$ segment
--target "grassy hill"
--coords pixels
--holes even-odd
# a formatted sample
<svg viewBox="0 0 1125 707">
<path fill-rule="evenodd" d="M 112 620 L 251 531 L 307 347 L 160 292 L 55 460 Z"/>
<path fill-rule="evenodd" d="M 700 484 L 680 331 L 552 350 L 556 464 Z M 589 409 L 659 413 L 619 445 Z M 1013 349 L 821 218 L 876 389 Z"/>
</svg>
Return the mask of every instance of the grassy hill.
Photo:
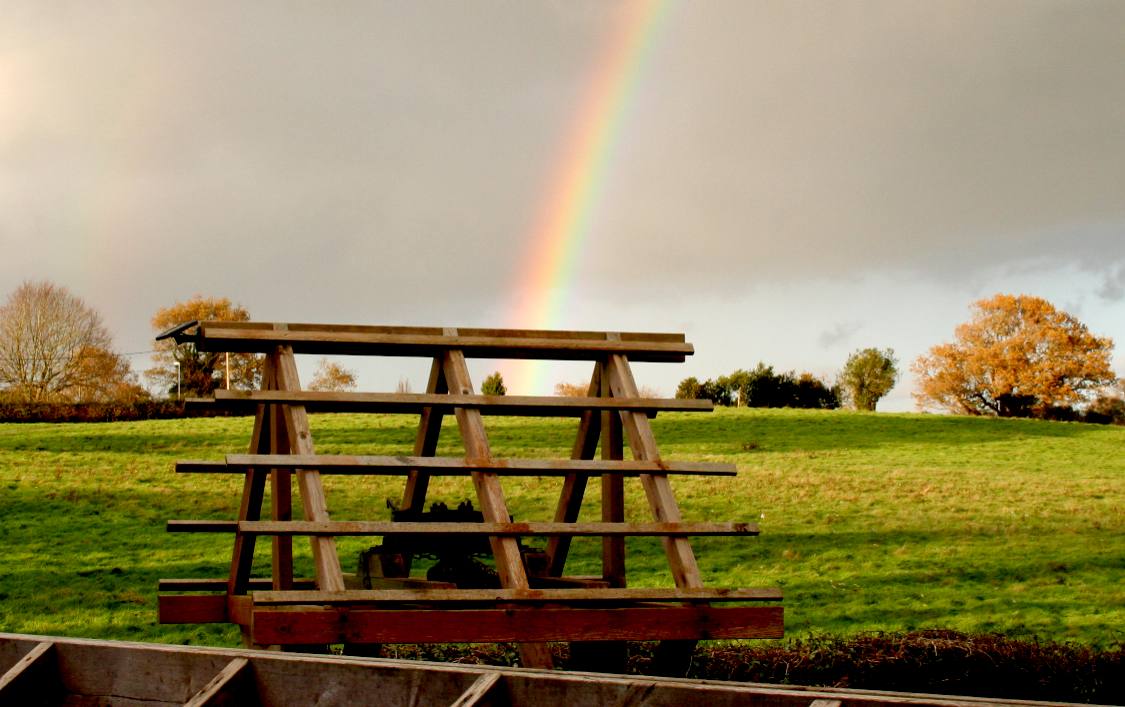
<svg viewBox="0 0 1125 707">
<path fill-rule="evenodd" d="M 664 458 L 734 461 L 741 471 L 737 478 L 673 480 L 686 519 L 757 520 L 763 531 L 758 539 L 697 539 L 697 555 L 709 586 L 783 586 L 788 636 L 941 628 L 1076 641 L 1103 648 L 1125 639 L 1125 429 L 1034 421 L 816 411 L 721 410 L 709 415 L 662 415 L 653 422 Z M 227 626 L 162 626 L 155 624 L 155 588 L 158 577 L 223 576 L 231 548 L 225 537 L 169 535 L 162 530 L 168 518 L 234 518 L 241 486 L 239 478 L 173 474 L 175 459 L 221 457 L 247 448 L 250 418 L 99 424 L 0 424 L 0 631 L 235 645 L 238 633 Z M 318 452 L 404 454 L 411 449 L 416 421 L 409 417 L 325 415 L 311 418 Z M 494 453 L 505 456 L 568 456 L 574 422 L 488 418 Z M 329 507 L 335 519 L 388 519 L 385 499 L 401 497 L 400 478 L 327 478 Z M 559 481 L 509 479 L 504 488 L 516 519 L 550 519 Z M 663 554 L 656 542 L 639 539 L 627 545 L 631 585 L 671 586 Z M 576 541 L 569 572 L 597 573 L 597 543 Z M 443 480 L 432 485 L 431 500 L 457 501 L 473 496 L 468 480 Z M 631 517 L 644 519 L 647 509 L 637 482 L 626 482 Z M 459 454 L 458 436 L 448 420 L 441 454 Z M 339 546 L 347 563 L 366 545 L 362 539 L 344 539 Z M 588 499 L 588 518 L 597 518 L 597 492 Z"/>
</svg>

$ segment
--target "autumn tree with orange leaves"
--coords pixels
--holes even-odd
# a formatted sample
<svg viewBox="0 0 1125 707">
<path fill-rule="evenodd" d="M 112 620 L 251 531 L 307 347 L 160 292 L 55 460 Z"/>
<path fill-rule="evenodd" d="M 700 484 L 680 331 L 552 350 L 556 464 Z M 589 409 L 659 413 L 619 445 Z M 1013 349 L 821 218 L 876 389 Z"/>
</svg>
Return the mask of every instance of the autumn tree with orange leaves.
<svg viewBox="0 0 1125 707">
<path fill-rule="evenodd" d="M 156 365 L 145 372 L 146 377 L 161 389 L 172 395 L 176 394 L 178 387 L 184 395 L 208 395 L 220 387 L 251 389 L 258 387 L 261 379 L 262 357 L 249 354 L 229 354 L 231 379 L 227 380 L 227 355 L 222 352 L 201 352 L 192 343 L 176 344 L 168 338 L 157 342 L 157 351 L 153 357 Z M 159 333 L 183 323 L 194 321 L 248 321 L 251 317 L 246 309 L 231 302 L 228 298 L 211 298 L 196 295 L 190 299 L 158 310 L 151 321 L 154 332 Z"/>
<path fill-rule="evenodd" d="M 954 342 L 937 345 L 916 360 L 912 367 L 921 384 L 914 396 L 922 407 L 943 408 L 956 413 L 1010 417 L 1044 416 L 1051 408 L 1069 407 L 1083 402 L 1103 387 L 1116 381 L 1110 366 L 1113 343 L 1110 338 L 1095 336 L 1075 317 L 1034 296 L 998 294 L 994 297 L 975 302 L 973 318 L 956 329 Z"/>
</svg>

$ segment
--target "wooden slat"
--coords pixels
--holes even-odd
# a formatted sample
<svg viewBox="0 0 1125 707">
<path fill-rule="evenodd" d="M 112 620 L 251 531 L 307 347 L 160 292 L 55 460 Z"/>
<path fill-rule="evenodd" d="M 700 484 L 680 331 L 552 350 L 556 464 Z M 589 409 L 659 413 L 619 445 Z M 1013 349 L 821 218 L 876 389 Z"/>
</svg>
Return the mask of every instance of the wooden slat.
<svg viewBox="0 0 1125 707">
<path fill-rule="evenodd" d="M 194 342 L 200 350 L 265 353 L 278 346 L 290 346 L 296 354 L 438 357 L 451 350 L 461 351 L 468 358 L 546 359 L 555 360 L 599 360 L 609 353 L 628 355 L 633 361 L 682 362 L 695 351 L 692 345 L 682 341 L 659 341 L 627 339 L 612 341 L 602 338 L 570 338 L 526 337 L 456 334 L 379 333 L 367 331 L 310 331 L 215 327 L 204 324 Z"/>
<path fill-rule="evenodd" d="M 482 674 L 450 707 L 474 707 L 487 703 L 490 694 L 497 690 L 502 678 L 500 672 L 490 672 Z"/>
<path fill-rule="evenodd" d="M 781 607 L 712 607 L 667 606 L 613 609 L 577 609 L 527 608 L 444 610 L 301 610 L 296 608 L 254 609 L 251 635 L 257 644 L 343 643 L 530 642 L 584 640 L 677 640 L 756 638 L 781 638 L 783 634 L 783 611 Z"/>
<path fill-rule="evenodd" d="M 751 536 L 759 534 L 758 526 L 754 523 L 734 522 L 607 523 L 591 522 L 587 523 L 521 522 L 496 523 L 355 521 L 302 522 L 247 521 L 238 523 L 237 529 L 244 534 L 269 535 L 351 536 L 441 536 L 464 535 L 499 537 L 545 536 L 594 537 L 678 537 L 701 536 Z M 228 526 L 220 525 L 215 521 L 202 521 L 199 525 L 191 524 L 192 528 L 207 527 L 209 532 L 229 532 Z M 168 521 L 170 528 L 177 521 Z"/>
<path fill-rule="evenodd" d="M 225 591 L 227 587 L 227 579 L 213 578 L 163 578 L 158 580 L 158 592 L 188 592 Z M 273 588 L 272 580 L 267 578 L 251 578 L 246 583 L 247 590 L 268 590 Z M 316 588 L 315 580 L 308 578 L 294 579 L 293 589 L 311 590 Z"/>
<path fill-rule="evenodd" d="M 586 330 L 570 330 L 462 327 L 454 328 L 430 326 L 384 325 L 310 323 L 241 322 L 235 321 L 205 320 L 191 322 L 186 326 L 204 331 L 233 330 L 251 329 L 261 331 L 271 331 L 283 326 L 284 330 L 295 333 L 309 332 L 328 333 L 342 332 L 351 333 L 418 335 L 444 337 L 452 330 L 463 336 L 492 338 L 572 340 L 604 340 L 613 334 L 625 341 L 682 342 L 686 340 L 684 333 L 660 332 L 635 332 L 631 331 L 613 332 Z M 159 336 L 168 336 L 174 330 L 170 330 Z M 182 329 L 183 325 L 173 329 Z"/>
<path fill-rule="evenodd" d="M 42 704 L 53 704 L 55 696 L 61 692 L 61 681 L 58 677 L 54 643 L 47 641 L 38 643 L 26 654 L 0 676 L 0 704 L 9 705 Z"/>
<path fill-rule="evenodd" d="M 248 468 L 263 469 L 316 469 L 323 474 L 400 475 L 418 470 L 432 476 L 451 476 L 468 475 L 474 471 L 493 471 L 502 476 L 554 476 L 575 474 L 586 476 L 610 475 L 635 476 L 642 474 L 663 473 L 673 475 L 714 476 L 737 476 L 737 466 L 729 463 L 711 462 L 696 462 L 572 459 L 467 459 L 451 457 L 416 456 L 312 455 L 236 454 L 226 456 L 225 461 L 182 460 L 176 463 L 176 473 L 244 473 Z"/>
<path fill-rule="evenodd" d="M 184 703 L 184 707 L 204 707 L 236 704 L 249 706 L 259 702 L 247 683 L 251 670 L 248 658 L 239 657 L 233 659 L 206 685 Z"/>
<path fill-rule="evenodd" d="M 357 521 L 236 521 L 214 520 L 170 520 L 165 523 L 167 532 L 200 533 L 228 533 L 238 531 L 247 535 L 298 536 L 441 536 L 464 535 L 501 537 L 545 536 L 582 537 L 678 537 L 701 536 L 752 536 L 760 533 L 757 524 L 745 522 L 707 522 L 637 523 L 603 522 L 573 523 L 539 522 L 512 523 Z"/>
<path fill-rule="evenodd" d="M 644 398 L 637 395 L 608 398 L 595 397 L 519 396 L 514 395 L 492 396 L 463 393 L 438 394 L 430 393 L 395 393 L 276 390 L 245 391 L 239 390 L 215 390 L 213 399 L 187 399 L 188 405 L 238 410 L 264 404 L 300 405 L 310 412 L 355 412 L 401 414 L 420 414 L 429 408 L 447 413 L 453 409 L 470 408 L 487 415 L 564 417 L 580 416 L 590 410 L 634 411 L 652 415 L 662 411 L 681 412 L 712 412 L 713 404 L 710 400 Z"/>
<path fill-rule="evenodd" d="M 781 601 L 782 591 L 776 588 L 707 588 L 699 589 L 613 588 L 609 589 L 412 589 L 346 590 L 342 592 L 302 591 L 256 591 L 251 594 L 255 606 L 266 605 L 280 605 L 321 604 L 338 606 L 364 604 L 445 603 L 489 604 L 504 603 L 534 604 L 551 603 L 580 604 L 607 604 L 629 602 L 678 602 L 729 601 L 740 602 Z"/>
<path fill-rule="evenodd" d="M 808 707 L 841 707 L 842 703 L 840 700 L 826 699 L 815 699 L 809 703 Z"/>
</svg>

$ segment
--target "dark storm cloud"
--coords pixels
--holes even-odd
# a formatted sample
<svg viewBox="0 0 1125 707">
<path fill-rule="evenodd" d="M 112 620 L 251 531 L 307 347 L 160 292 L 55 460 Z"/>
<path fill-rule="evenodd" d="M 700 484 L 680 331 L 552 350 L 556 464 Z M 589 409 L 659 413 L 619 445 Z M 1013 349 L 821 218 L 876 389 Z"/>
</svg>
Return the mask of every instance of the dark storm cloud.
<svg viewBox="0 0 1125 707">
<path fill-rule="evenodd" d="M 0 267 L 5 291 L 27 276 L 53 278 L 100 302 L 112 322 L 146 322 L 154 306 L 200 292 L 230 295 L 261 317 L 344 321 L 495 322 L 509 310 L 530 230 L 586 88 L 614 31 L 612 3 L 333 3 L 329 4 L 185 3 L 7 4 L 0 34 L 0 233 L 6 255 Z M 791 282 L 876 271 L 909 271 L 949 283 L 1012 261 L 1042 260 L 1093 267 L 1105 277 L 1104 297 L 1120 296 L 1120 273 L 1099 266 L 1125 259 L 1125 33 L 1125 4 L 1114 2 L 885 2 L 808 4 L 740 1 L 674 4 L 631 88 L 633 99 L 608 152 L 606 178 L 571 288 L 643 297 L 672 292 L 743 293 L 760 281 Z"/>
</svg>

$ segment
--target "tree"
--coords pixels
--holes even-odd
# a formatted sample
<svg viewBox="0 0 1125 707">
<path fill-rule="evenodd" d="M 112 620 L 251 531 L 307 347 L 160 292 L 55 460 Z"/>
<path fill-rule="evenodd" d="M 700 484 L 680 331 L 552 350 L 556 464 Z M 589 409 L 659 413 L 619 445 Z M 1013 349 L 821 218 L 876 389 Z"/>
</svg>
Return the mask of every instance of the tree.
<svg viewBox="0 0 1125 707">
<path fill-rule="evenodd" d="M 891 348 L 883 350 L 870 347 L 853 352 L 848 358 L 840 375 L 838 383 L 841 394 L 856 410 L 875 411 L 878 400 L 886 395 L 894 386 L 898 379 L 897 361 Z"/>
<path fill-rule="evenodd" d="M 698 378 L 693 376 L 683 379 L 678 385 L 675 394 L 676 399 L 700 399 L 704 396 L 701 395 L 702 385 Z"/>
<path fill-rule="evenodd" d="M 157 364 L 146 371 L 146 377 L 168 393 L 174 394 L 178 387 L 185 394 L 208 395 L 226 383 L 227 354 L 220 352 L 201 352 L 191 342 L 178 345 L 168 339 L 157 342 L 157 352 L 153 358 Z M 249 321 L 250 317 L 246 309 L 234 304 L 227 298 L 205 298 L 199 294 L 190 299 L 158 310 L 151 320 L 154 331 L 161 332 L 183 323 L 193 321 Z M 230 372 L 229 387 L 247 389 L 259 388 L 263 363 L 261 357 L 250 354 L 229 354 Z"/>
<path fill-rule="evenodd" d="M 308 386 L 308 390 L 319 391 L 354 391 L 357 385 L 355 373 L 336 362 L 330 361 L 326 358 L 321 358 L 311 381 Z"/>
<path fill-rule="evenodd" d="M 589 390 L 588 384 L 560 382 L 554 386 L 554 394 L 558 396 L 569 397 L 586 397 Z"/>
<path fill-rule="evenodd" d="M 486 395 L 502 396 L 506 394 L 507 390 L 502 377 L 501 373 L 497 371 L 486 377 L 481 386 L 481 394 Z"/>
<path fill-rule="evenodd" d="M 1050 409 L 1076 405 L 1116 379 L 1109 365 L 1113 347 L 1112 339 L 1095 336 L 1075 317 L 1034 296 L 1000 294 L 976 302 L 972 319 L 956 328 L 954 342 L 937 345 L 916 360 L 912 367 L 919 380 L 919 389 L 915 396 L 921 406 L 933 406 L 964 414 L 1025 417 L 1046 415 Z"/>
<path fill-rule="evenodd" d="M 68 393 L 69 399 L 75 402 L 117 402 L 130 403 L 151 398 L 150 394 L 138 383 L 129 363 L 124 357 L 104 349 L 89 346 L 81 352 L 78 359 L 76 382 Z"/>
<path fill-rule="evenodd" d="M 74 402 L 112 399 L 112 392 L 129 383 L 131 374 L 128 361 L 111 351 L 111 336 L 102 323 L 99 315 L 79 298 L 64 288 L 46 281 L 34 282 L 26 281 L 11 293 L 0 310 L 0 385 L 10 399 L 26 402 Z"/>
</svg>

